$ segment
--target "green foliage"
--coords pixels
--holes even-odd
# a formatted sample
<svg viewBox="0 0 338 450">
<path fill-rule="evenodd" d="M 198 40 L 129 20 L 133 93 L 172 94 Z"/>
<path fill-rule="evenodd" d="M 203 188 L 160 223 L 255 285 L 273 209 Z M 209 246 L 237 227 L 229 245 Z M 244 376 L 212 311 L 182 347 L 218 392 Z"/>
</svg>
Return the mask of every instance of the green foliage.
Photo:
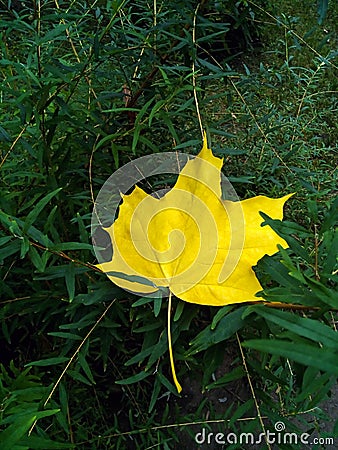
<svg viewBox="0 0 338 450">
<path fill-rule="evenodd" d="M 319 433 L 326 418 L 321 406 L 336 382 L 338 345 L 336 328 L 337 294 L 337 202 L 334 190 L 337 147 L 337 10 L 323 0 L 309 9 L 293 2 L 266 2 L 264 8 L 252 2 L 201 2 L 200 6 L 191 1 L 145 3 L 140 1 L 46 2 L 1 1 L 0 10 L 0 118 L 0 319 L 1 359 L 0 388 L 0 448 L 189 448 L 202 427 L 235 432 L 261 432 L 257 406 L 267 428 L 282 419 L 288 431 L 299 430 L 296 419 L 301 420 L 301 429 Z M 214 153 L 225 158 L 225 172 L 241 198 L 262 194 L 278 196 L 295 191 L 283 224 L 264 217 L 288 242 L 291 248 L 262 259 L 256 268 L 266 301 L 288 304 L 282 311 L 258 304 L 209 309 L 174 300 L 172 339 L 179 379 L 183 381 L 183 398 L 178 397 L 169 370 L 165 299 L 135 298 L 116 287 L 96 270 L 89 232 L 93 199 L 112 172 L 137 156 L 167 151 L 198 152 L 200 144 L 199 118 L 210 136 Z M 160 177 L 148 182 L 154 186 L 167 185 L 171 181 Z M 338 423 L 329 428 L 337 435 Z"/>
<path fill-rule="evenodd" d="M 10 372 L 1 364 L 0 385 L 1 411 L 0 422 L 0 426 L 3 431 L 0 431 L 0 441 L 3 449 L 22 448 L 44 448 L 48 449 L 59 448 L 70 448 L 69 445 L 51 440 L 47 438 L 40 433 L 33 433 L 27 438 L 27 433 L 37 421 L 43 418 L 52 416 L 60 412 L 60 409 L 40 409 L 43 400 L 47 393 L 48 388 L 44 386 L 38 376 L 30 375 L 30 369 L 26 369 L 20 372 L 11 360 L 9 366 Z"/>
</svg>

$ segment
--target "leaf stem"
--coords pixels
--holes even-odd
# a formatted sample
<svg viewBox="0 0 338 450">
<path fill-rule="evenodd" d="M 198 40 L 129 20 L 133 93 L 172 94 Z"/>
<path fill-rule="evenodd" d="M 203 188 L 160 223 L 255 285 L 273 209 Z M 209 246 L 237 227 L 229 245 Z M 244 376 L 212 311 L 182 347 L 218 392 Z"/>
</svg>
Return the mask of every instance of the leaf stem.
<svg viewBox="0 0 338 450">
<path fill-rule="evenodd" d="M 173 379 L 178 392 L 179 394 L 182 390 L 181 386 L 177 379 L 176 374 L 174 363 L 173 353 L 172 349 L 171 332 L 171 302 L 172 294 L 170 290 L 169 292 L 168 307 L 168 324 L 167 328 L 168 332 L 168 339 L 169 351 L 170 361 Z"/>
</svg>

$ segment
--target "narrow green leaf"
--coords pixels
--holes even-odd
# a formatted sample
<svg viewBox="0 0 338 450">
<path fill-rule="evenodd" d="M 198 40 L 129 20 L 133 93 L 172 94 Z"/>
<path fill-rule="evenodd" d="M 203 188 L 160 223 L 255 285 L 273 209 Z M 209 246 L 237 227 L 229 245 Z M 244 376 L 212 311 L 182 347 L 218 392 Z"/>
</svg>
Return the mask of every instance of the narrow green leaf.
<svg viewBox="0 0 338 450">
<path fill-rule="evenodd" d="M 154 299 L 150 297 L 143 297 L 141 298 L 132 304 L 132 307 L 136 307 L 141 306 L 148 303 L 153 302 Z"/>
<path fill-rule="evenodd" d="M 30 244 L 28 239 L 25 236 L 20 238 L 21 245 L 20 258 L 23 259 L 28 252 L 29 250 Z"/>
<path fill-rule="evenodd" d="M 338 357 L 338 353 L 331 351 L 327 348 L 320 348 L 314 345 L 300 343 L 288 342 L 284 340 L 273 340 L 265 339 L 257 340 L 249 340 L 242 343 L 243 347 L 250 348 L 263 352 L 288 358 L 306 366 L 310 366 L 315 367 L 319 370 L 328 372 L 338 376 L 338 366 L 336 362 Z"/>
<path fill-rule="evenodd" d="M 237 409 L 237 410 L 232 413 L 231 418 L 229 423 L 229 427 L 233 426 L 234 423 L 245 414 L 250 412 L 253 407 L 254 403 L 253 399 L 250 398 L 250 399 L 245 402 L 245 403 L 240 405 Z"/>
<path fill-rule="evenodd" d="M 133 357 L 128 360 L 125 364 L 125 366 L 129 366 L 137 363 L 144 360 L 147 357 L 152 353 L 155 347 L 155 345 L 153 345 L 143 350 Z"/>
<path fill-rule="evenodd" d="M 310 289 L 318 298 L 326 304 L 333 308 L 338 308 L 338 298 L 336 290 L 330 289 L 322 284 L 322 283 L 309 277 L 306 275 L 304 275 L 304 279 L 305 278 Z"/>
<path fill-rule="evenodd" d="M 12 450 L 16 444 L 20 442 L 21 438 L 26 434 L 36 420 L 53 415 L 59 412 L 59 409 L 53 409 L 55 410 L 39 411 L 31 412 L 31 413 L 18 416 L 13 424 L 0 433 L 1 450 Z"/>
<path fill-rule="evenodd" d="M 14 446 L 28 431 L 36 419 L 36 414 L 28 414 L 20 417 L 11 425 L 3 431 L 0 434 L 1 450 L 12 450 Z"/>
<path fill-rule="evenodd" d="M 291 331 L 299 335 L 320 343 L 334 349 L 338 349 L 338 333 L 326 325 L 317 320 L 315 320 L 308 318 L 304 318 L 289 312 L 276 310 L 263 306 L 254 306 L 252 309 L 258 314 L 266 319 L 271 321 L 282 327 Z"/>
<path fill-rule="evenodd" d="M 111 142 L 111 147 L 112 153 L 114 160 L 115 168 L 118 169 L 119 167 L 119 154 L 118 147 L 112 140 Z"/>
<path fill-rule="evenodd" d="M 3 261 L 8 257 L 14 254 L 19 252 L 21 245 L 19 240 L 17 238 L 16 240 L 11 242 L 7 245 L 1 248 L 0 251 L 0 261 Z"/>
<path fill-rule="evenodd" d="M 81 340 L 83 339 L 82 337 L 72 333 L 62 332 L 49 332 L 48 335 L 58 337 L 65 339 L 77 340 Z"/>
<path fill-rule="evenodd" d="M 333 435 L 336 437 L 338 437 L 338 418 L 335 422 L 333 429 Z"/>
<path fill-rule="evenodd" d="M 237 380 L 245 376 L 245 372 L 242 366 L 239 366 L 234 369 L 225 375 L 221 377 L 214 382 L 206 386 L 206 389 L 209 390 L 216 388 L 221 387 L 227 384 L 232 381 Z"/>
<path fill-rule="evenodd" d="M 29 255 L 32 262 L 36 268 L 39 272 L 44 272 L 46 265 L 47 261 L 46 258 L 42 259 L 39 254 L 36 248 L 31 245 L 29 248 Z"/>
<path fill-rule="evenodd" d="M 161 382 L 163 386 L 169 390 L 169 392 L 177 396 L 177 390 L 176 386 L 167 379 L 161 372 L 157 372 L 157 375 Z"/>
<path fill-rule="evenodd" d="M 328 390 L 335 381 L 334 377 L 329 373 L 325 373 L 321 375 L 317 376 L 318 372 L 316 368 L 309 366 L 306 370 L 303 378 L 302 389 L 301 393 L 294 397 L 294 402 L 298 403 L 305 400 L 310 397 L 315 393 L 318 393 L 324 387 L 328 386 Z M 306 375 L 307 375 L 308 370 L 313 377 L 307 379 Z M 332 382 L 329 381 L 332 380 Z"/>
<path fill-rule="evenodd" d="M 88 386 L 92 386 L 92 384 L 87 378 L 77 371 L 75 370 L 68 370 L 67 373 L 69 376 L 75 380 L 80 382 Z"/>
<path fill-rule="evenodd" d="M 92 384 L 95 384 L 95 380 L 94 379 L 90 368 L 88 364 L 84 355 L 80 352 L 78 355 L 78 360 L 81 367 Z"/>
<path fill-rule="evenodd" d="M 162 327 L 162 324 L 158 321 L 153 321 L 137 328 L 134 328 L 133 331 L 135 333 L 143 333 L 151 331 Z"/>
<path fill-rule="evenodd" d="M 229 313 L 233 308 L 233 306 L 232 305 L 228 305 L 219 309 L 216 314 L 213 318 L 211 325 L 211 330 L 214 330 L 221 319 Z"/>
<path fill-rule="evenodd" d="M 54 245 L 50 248 L 56 251 L 60 251 L 79 250 L 92 250 L 93 246 L 90 244 L 82 242 L 67 242 L 63 243 L 59 243 Z"/>
<path fill-rule="evenodd" d="M 153 388 L 153 390 L 149 406 L 148 411 L 149 415 L 151 413 L 155 405 L 159 395 L 162 385 L 160 380 L 158 376 L 158 374 L 156 374 L 155 381 Z"/>
<path fill-rule="evenodd" d="M 331 233 L 327 232 L 324 233 L 323 241 L 323 245 L 326 251 L 324 257 L 324 261 L 322 267 L 323 272 L 329 275 L 332 275 L 336 269 L 337 265 L 338 251 L 338 232 L 335 230 L 332 234 L 332 240 L 331 237 Z"/>
<path fill-rule="evenodd" d="M 152 121 L 157 112 L 166 104 L 167 100 L 160 100 L 154 105 L 150 113 L 148 121 L 148 126 L 151 127 L 152 123 Z"/>
<path fill-rule="evenodd" d="M 328 212 L 325 214 L 319 234 L 322 235 L 327 231 L 328 231 L 332 229 L 337 226 L 336 225 L 338 221 L 338 197 L 336 197 L 331 206 Z"/>
<path fill-rule="evenodd" d="M 244 322 L 242 318 L 242 315 L 246 307 L 241 307 L 236 310 L 228 314 L 220 320 L 216 328 L 217 329 L 212 330 L 210 325 L 197 335 L 190 344 L 191 348 L 187 352 L 186 356 L 190 356 L 195 354 L 201 351 L 205 350 L 211 346 L 227 339 L 231 337 L 237 331 L 243 326 Z"/>
<path fill-rule="evenodd" d="M 318 3 L 318 23 L 320 26 L 323 22 L 327 14 L 328 7 L 329 1 L 327 0 L 319 0 Z"/>
<path fill-rule="evenodd" d="M 125 385 L 136 383 L 141 381 L 150 376 L 152 374 L 149 372 L 145 372 L 143 371 L 135 375 L 122 380 L 115 381 L 116 384 Z"/>
<path fill-rule="evenodd" d="M 58 24 L 55 28 L 47 32 L 44 36 L 40 37 L 37 43 L 39 45 L 46 43 L 50 41 L 53 41 L 61 39 L 62 40 L 66 40 L 67 36 L 65 32 L 68 26 L 67 24 Z"/>
<path fill-rule="evenodd" d="M 44 450 L 55 449 L 71 449 L 76 447 L 73 444 L 54 441 L 50 439 L 44 438 L 37 436 L 31 435 L 28 437 L 26 437 L 20 440 L 20 445 L 29 447 L 31 449 L 40 449 Z"/>
<path fill-rule="evenodd" d="M 73 301 L 75 293 L 75 268 L 73 263 L 70 263 L 65 273 L 65 278 L 67 290 L 68 291 L 69 301 Z"/>
<path fill-rule="evenodd" d="M 181 301 L 180 300 L 177 304 L 177 305 L 173 320 L 175 322 L 177 322 L 181 316 L 184 310 L 185 302 Z"/>
<path fill-rule="evenodd" d="M 131 282 L 139 283 L 144 285 L 151 286 L 157 289 L 159 289 L 154 284 L 154 283 L 147 279 L 143 277 L 134 275 L 128 275 L 121 272 L 110 271 L 105 273 L 106 275 L 110 276 L 127 280 Z"/>
<path fill-rule="evenodd" d="M 306 284 L 306 282 L 303 275 L 300 270 L 296 267 L 285 249 L 278 245 L 278 248 L 280 253 L 282 257 L 281 263 L 287 267 L 289 275 L 304 284 Z"/>
<path fill-rule="evenodd" d="M 0 141 L 11 142 L 11 137 L 7 132 L 1 125 L 0 127 Z"/>
<path fill-rule="evenodd" d="M 162 297 L 158 297 L 154 299 L 154 313 L 155 317 L 159 317 L 158 316 L 161 310 L 162 304 Z"/>
<path fill-rule="evenodd" d="M 162 333 L 156 345 L 153 346 L 153 350 L 150 356 L 146 365 L 146 370 L 150 370 L 153 364 L 163 355 L 168 351 L 168 344 L 167 335 L 166 333 Z M 178 338 L 175 334 L 176 327 L 173 327 L 172 334 L 173 340 L 172 338 L 174 344 L 175 338 Z M 176 356 L 177 358 L 177 353 Z"/>
<path fill-rule="evenodd" d="M 23 228 L 24 232 L 27 232 L 30 226 L 34 223 L 38 216 L 52 198 L 60 192 L 62 188 L 59 188 L 51 192 L 41 199 L 31 211 L 27 216 Z"/>
<path fill-rule="evenodd" d="M 66 357 L 51 357 L 53 358 L 49 358 L 41 360 L 34 361 L 29 363 L 25 365 L 25 367 L 36 366 L 41 366 L 41 367 L 45 366 L 49 366 L 54 365 L 61 364 L 68 361 L 70 359 Z"/>
</svg>

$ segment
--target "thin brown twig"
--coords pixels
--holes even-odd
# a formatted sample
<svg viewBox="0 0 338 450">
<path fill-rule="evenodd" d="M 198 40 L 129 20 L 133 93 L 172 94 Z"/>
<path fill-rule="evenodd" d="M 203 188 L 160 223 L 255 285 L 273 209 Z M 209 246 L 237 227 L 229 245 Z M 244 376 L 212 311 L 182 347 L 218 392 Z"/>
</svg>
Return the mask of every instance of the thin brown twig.
<svg viewBox="0 0 338 450">
<path fill-rule="evenodd" d="M 263 421 L 263 417 L 261 414 L 259 405 L 256 396 L 251 379 L 250 374 L 248 370 L 245 357 L 241 343 L 237 332 L 236 331 L 236 336 L 241 355 L 244 370 L 246 374 L 248 381 L 251 393 L 253 398 L 257 413 L 258 417 L 262 430 L 263 431 L 266 443 L 269 450 L 272 450 L 269 441 L 267 437 L 266 432 L 265 426 Z"/>
<path fill-rule="evenodd" d="M 22 136 L 26 130 L 28 126 L 28 124 L 26 124 L 22 129 L 18 135 L 13 142 L 11 146 L 3 158 L 0 163 L 0 169 L 1 169 L 4 163 L 11 152 L 15 146 L 16 144 Z"/>
<path fill-rule="evenodd" d="M 321 59 L 323 58 L 321 54 L 309 44 L 299 35 L 285 24 L 279 20 L 263 8 L 253 1 L 252 0 L 248 0 L 248 4 L 249 3 L 257 8 L 264 13 L 269 17 L 274 20 L 274 23 L 277 23 L 283 27 L 297 38 L 318 57 Z M 329 60 L 327 61 L 333 68 L 338 69 L 338 65 L 337 67 L 333 62 Z"/>
<path fill-rule="evenodd" d="M 152 431 L 157 431 L 165 429 L 178 428 L 200 425 L 225 424 L 229 423 L 233 419 L 212 419 L 208 420 L 203 420 L 188 422 L 160 425 L 152 427 L 145 428 L 116 433 L 101 437 L 105 439 L 110 439 L 119 437 L 124 436 L 130 436 L 147 432 Z M 314 407 L 304 411 L 288 413 L 283 415 L 283 417 L 295 417 L 311 413 L 318 409 Z M 236 420 L 236 422 L 245 422 L 254 421 L 258 418 L 254 417 L 241 417 Z M 78 445 L 83 445 L 94 441 L 96 438 L 86 441 L 79 442 Z M 265 420 L 270 418 L 267 416 L 262 416 L 262 417 Z"/>
<path fill-rule="evenodd" d="M 202 136 L 202 140 L 203 138 L 203 131 L 204 133 L 203 126 L 200 111 L 198 98 L 197 93 L 196 73 L 195 72 L 195 55 L 193 56 L 192 65 L 192 75 L 193 95 L 194 95 L 196 111 L 199 123 L 200 129 Z M 192 35 L 192 39 L 193 45 L 197 50 L 196 43 L 196 28 L 197 14 L 201 4 L 198 4 L 195 10 L 194 15 L 193 22 Z"/>
<path fill-rule="evenodd" d="M 46 399 L 42 407 L 46 407 L 46 406 L 52 397 L 57 387 L 61 381 L 65 374 L 77 355 L 78 355 L 81 349 L 95 329 L 105 316 L 113 304 L 115 303 L 116 299 L 114 299 L 106 308 L 105 310 L 97 320 L 88 332 L 75 351 L 67 363 Z M 37 423 L 36 419 L 29 431 L 29 436 Z"/>
<path fill-rule="evenodd" d="M 139 98 L 143 93 L 145 89 L 146 89 L 150 86 L 152 81 L 155 77 L 159 70 L 160 65 L 157 65 L 152 69 L 144 79 L 144 80 L 139 88 L 136 92 L 131 98 L 128 106 L 133 107 L 135 106 Z M 177 46 L 181 40 L 177 39 L 172 42 L 168 51 L 168 52 L 160 56 L 160 64 L 164 65 L 169 58 L 171 50 Z M 191 24 L 187 23 L 183 26 L 180 37 L 184 36 L 185 32 L 191 28 Z M 207 2 L 207 0 L 202 0 L 198 6 L 201 9 Z"/>
</svg>

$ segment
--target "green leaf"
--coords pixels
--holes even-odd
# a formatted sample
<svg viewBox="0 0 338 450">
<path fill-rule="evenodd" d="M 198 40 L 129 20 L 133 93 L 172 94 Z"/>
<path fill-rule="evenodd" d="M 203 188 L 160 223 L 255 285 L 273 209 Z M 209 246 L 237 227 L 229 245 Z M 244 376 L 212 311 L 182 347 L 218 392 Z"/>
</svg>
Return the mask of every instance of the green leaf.
<svg viewBox="0 0 338 450">
<path fill-rule="evenodd" d="M 156 374 L 164 387 L 171 393 L 177 396 L 177 389 L 174 384 L 170 383 L 170 382 L 161 372 L 157 372 Z"/>
<path fill-rule="evenodd" d="M 138 307 L 143 305 L 154 301 L 154 299 L 150 297 L 143 297 L 141 298 L 132 304 L 132 307 Z"/>
<path fill-rule="evenodd" d="M 211 325 L 211 330 L 214 330 L 221 319 L 225 316 L 233 309 L 233 305 L 228 305 L 219 309 L 213 318 Z"/>
<path fill-rule="evenodd" d="M 59 188 L 48 194 L 37 203 L 36 205 L 30 212 L 27 216 L 23 228 L 24 232 L 27 232 L 30 227 L 35 221 L 41 212 L 49 202 L 52 198 L 60 192 L 62 188 Z"/>
<path fill-rule="evenodd" d="M 148 121 L 148 126 L 151 127 L 152 123 L 152 121 L 157 112 L 167 103 L 167 100 L 160 100 L 154 105 L 150 113 Z"/>
<path fill-rule="evenodd" d="M 41 367 L 54 365 L 61 364 L 70 360 L 66 357 L 51 357 L 53 358 L 49 358 L 35 361 L 29 363 L 25 365 L 25 367 L 36 366 L 41 366 Z"/>
<path fill-rule="evenodd" d="M 59 442 L 33 435 L 29 435 L 31 436 L 23 438 L 20 441 L 20 445 L 25 446 L 27 446 L 31 449 L 43 449 L 41 450 L 47 449 L 45 450 L 52 449 L 71 449 L 76 447 L 72 444 Z"/>
<path fill-rule="evenodd" d="M 30 244 L 28 239 L 25 236 L 20 238 L 21 243 L 21 247 L 20 258 L 23 259 L 28 252 L 29 250 Z"/>
<path fill-rule="evenodd" d="M 32 262 L 36 268 L 39 272 L 44 272 L 46 265 L 47 262 L 46 258 L 41 258 L 38 252 L 34 246 L 30 245 L 29 250 L 29 255 Z"/>
<path fill-rule="evenodd" d="M 331 230 L 331 229 L 335 228 L 338 221 L 338 198 L 337 196 L 331 205 L 331 206 L 328 212 L 325 214 L 319 234 L 322 235 L 327 231 Z"/>
<path fill-rule="evenodd" d="M 284 341 L 286 340 L 268 339 L 254 339 L 243 342 L 242 347 L 251 348 L 262 352 L 280 356 L 290 359 L 306 366 L 310 366 L 318 368 L 318 370 L 325 371 L 338 376 L 338 368 L 336 361 L 338 357 L 338 353 L 331 351 L 327 347 L 320 348 L 314 345 L 299 343 Z"/>
<path fill-rule="evenodd" d="M 50 248 L 56 251 L 60 251 L 79 250 L 92 250 L 93 246 L 91 244 L 80 242 L 66 242 L 64 243 L 59 243 L 51 246 Z"/>
<path fill-rule="evenodd" d="M 265 272 L 271 276 L 273 280 L 277 282 L 281 285 L 289 290 L 293 289 L 300 294 L 299 283 L 296 279 L 291 277 L 288 272 L 287 268 L 281 264 L 269 258 L 264 257 L 263 259 L 259 261 L 259 265 Z M 284 290 L 284 296 L 286 302 L 292 302 L 285 295 L 285 288 Z"/>
<path fill-rule="evenodd" d="M 133 282 L 143 284 L 149 286 L 151 286 L 158 289 L 154 284 L 154 283 L 147 279 L 143 277 L 134 275 L 128 275 L 121 272 L 109 271 L 111 272 L 105 272 L 106 275 L 110 276 L 127 280 Z"/>
<path fill-rule="evenodd" d="M 154 347 L 153 345 L 153 350 L 146 365 L 146 370 L 150 370 L 150 369 L 155 362 L 163 355 L 167 352 L 168 348 L 167 334 L 166 333 L 162 333 L 156 345 Z M 173 327 L 172 333 L 173 341 L 174 343 L 176 337 L 175 333 L 176 327 Z"/>
<path fill-rule="evenodd" d="M 1 125 L 0 127 L 0 142 L 3 141 L 7 142 L 11 142 L 11 137 L 7 132 Z"/>
<path fill-rule="evenodd" d="M 322 284 L 322 283 L 318 281 L 313 279 L 306 275 L 304 275 L 305 280 L 306 279 L 307 283 L 309 286 L 311 291 L 323 302 L 333 308 L 338 308 L 338 299 L 337 292 L 332 289 L 330 289 Z"/>
<path fill-rule="evenodd" d="M 21 246 L 20 241 L 16 239 L 0 249 L 0 262 L 3 261 L 10 256 L 18 252 L 19 252 Z"/>
<path fill-rule="evenodd" d="M 318 3 L 318 23 L 320 26 L 323 22 L 327 14 L 329 0 L 319 0 Z"/>
<path fill-rule="evenodd" d="M 131 149 L 134 154 L 136 154 L 136 149 L 140 134 L 141 131 L 143 127 L 143 125 L 141 121 L 143 117 L 146 113 L 149 107 L 154 100 L 154 98 L 152 98 L 146 102 L 138 113 L 136 117 L 136 121 L 135 121 L 133 137 L 132 145 Z"/>
<path fill-rule="evenodd" d="M 338 437 L 338 418 L 335 422 L 333 429 L 333 435 L 336 437 Z"/>
<path fill-rule="evenodd" d="M 14 423 L 4 430 L 5 431 L 0 432 L 0 438 L 1 446 L 2 450 L 12 450 L 14 445 L 25 435 L 33 424 L 36 419 L 36 415 L 28 414 L 20 417 Z"/>
<path fill-rule="evenodd" d="M 63 40 L 67 40 L 67 36 L 65 32 L 67 30 L 68 26 L 67 24 L 58 24 L 55 28 L 49 31 L 43 36 L 39 38 L 38 45 L 45 44 L 43 43 L 47 43 L 50 41 L 54 41 L 58 38 Z"/>
<path fill-rule="evenodd" d="M 162 325 L 160 322 L 156 321 L 153 321 L 137 328 L 135 327 L 133 330 L 134 333 L 143 333 L 158 329 L 162 327 Z"/>
<path fill-rule="evenodd" d="M 287 251 L 284 249 L 279 245 L 278 244 L 278 249 L 282 257 L 281 263 L 286 266 L 288 270 L 288 274 L 297 280 L 304 284 L 306 284 L 306 282 L 303 275 L 299 269 L 293 264 L 293 262 L 289 256 Z"/>
<path fill-rule="evenodd" d="M 73 263 L 70 263 L 65 273 L 65 277 L 66 285 L 70 302 L 73 301 L 75 293 L 75 268 Z"/>
<path fill-rule="evenodd" d="M 72 333 L 62 332 L 49 332 L 48 335 L 58 337 L 65 339 L 77 340 L 81 340 L 84 339 L 80 336 Z"/>
<path fill-rule="evenodd" d="M 242 366 L 239 366 L 234 369 L 225 375 L 221 377 L 214 382 L 206 386 L 206 389 L 209 390 L 220 387 L 224 386 L 230 382 L 236 380 L 243 378 L 245 376 L 245 372 Z"/>
<path fill-rule="evenodd" d="M 92 384 L 87 378 L 77 371 L 75 370 L 68 370 L 67 373 L 69 376 L 75 380 L 80 382 L 88 386 L 92 386 Z"/>
<path fill-rule="evenodd" d="M 155 298 L 154 299 L 154 313 L 155 317 L 159 317 L 158 316 L 161 310 L 162 304 L 162 297 L 157 297 Z"/>
<path fill-rule="evenodd" d="M 338 246 L 338 232 L 334 231 L 333 233 L 325 232 L 323 238 L 323 245 L 326 251 L 323 256 L 324 260 L 322 266 L 322 271 L 329 276 L 333 274 L 336 269 L 337 264 Z"/>
<path fill-rule="evenodd" d="M 149 415 L 151 413 L 155 405 L 159 395 L 162 385 L 162 384 L 158 376 L 158 374 L 156 374 L 155 378 L 155 382 L 153 388 L 153 390 L 149 406 L 148 411 Z"/>
<path fill-rule="evenodd" d="M 69 409 L 68 400 L 67 389 L 66 391 L 65 383 L 61 381 L 59 384 L 59 398 L 61 410 L 60 411 L 56 418 L 64 430 L 68 435 L 69 432 L 69 425 L 67 416 L 68 414 Z"/>
<path fill-rule="evenodd" d="M 246 307 L 241 307 L 236 310 L 228 314 L 220 320 L 217 326 L 214 330 L 209 326 L 196 336 L 190 344 L 191 348 L 187 351 L 186 356 L 190 356 L 207 349 L 209 347 L 227 339 L 234 335 L 244 324 L 242 317 L 242 315 Z"/>
<path fill-rule="evenodd" d="M 114 160 L 116 170 L 117 169 L 119 168 L 119 152 L 118 147 L 112 140 L 111 143 L 111 149 Z"/>
<path fill-rule="evenodd" d="M 283 328 L 287 329 L 299 335 L 320 343 L 332 349 L 338 349 L 338 333 L 336 332 L 328 326 L 322 323 L 318 319 L 314 320 L 309 318 L 304 318 L 289 312 L 277 310 L 263 306 L 253 306 L 252 310 L 266 319 L 275 323 Z"/>
<path fill-rule="evenodd" d="M 44 411 L 36 412 L 36 411 L 28 414 L 24 414 L 19 416 L 15 419 L 15 422 L 3 431 L 0 434 L 1 450 L 12 450 L 15 444 L 19 443 L 21 439 L 28 431 L 31 427 L 35 421 L 41 418 L 53 415 L 59 412 L 59 409 L 52 410 Z"/>
<path fill-rule="evenodd" d="M 80 352 L 78 355 L 78 360 L 81 367 L 92 384 L 95 384 L 95 380 L 94 379 L 90 368 L 88 364 L 84 355 Z"/>
<path fill-rule="evenodd" d="M 335 378 L 329 373 L 319 374 L 316 368 L 309 366 L 305 371 L 302 384 L 302 389 L 301 393 L 297 395 L 294 399 L 295 402 L 298 403 L 314 396 L 314 393 L 317 393 L 324 388 L 329 390 L 334 382 L 335 382 Z"/>
<path fill-rule="evenodd" d="M 245 414 L 252 410 L 254 403 L 253 399 L 249 399 L 243 404 L 238 407 L 237 410 L 232 413 L 231 418 L 229 424 L 229 426 L 231 426 L 240 418 Z"/>
<path fill-rule="evenodd" d="M 179 320 L 184 310 L 184 302 L 179 301 L 177 304 L 176 310 L 174 316 L 173 321 L 176 322 Z"/>
<path fill-rule="evenodd" d="M 139 382 L 143 380 L 151 375 L 151 374 L 152 373 L 143 371 L 135 375 L 122 380 L 115 381 L 116 384 L 125 385 L 131 384 Z"/>
<path fill-rule="evenodd" d="M 125 364 L 125 366 L 129 366 L 133 364 L 135 364 L 141 361 L 142 361 L 152 353 L 156 345 L 153 345 L 143 350 L 136 355 L 129 359 Z"/>
</svg>

